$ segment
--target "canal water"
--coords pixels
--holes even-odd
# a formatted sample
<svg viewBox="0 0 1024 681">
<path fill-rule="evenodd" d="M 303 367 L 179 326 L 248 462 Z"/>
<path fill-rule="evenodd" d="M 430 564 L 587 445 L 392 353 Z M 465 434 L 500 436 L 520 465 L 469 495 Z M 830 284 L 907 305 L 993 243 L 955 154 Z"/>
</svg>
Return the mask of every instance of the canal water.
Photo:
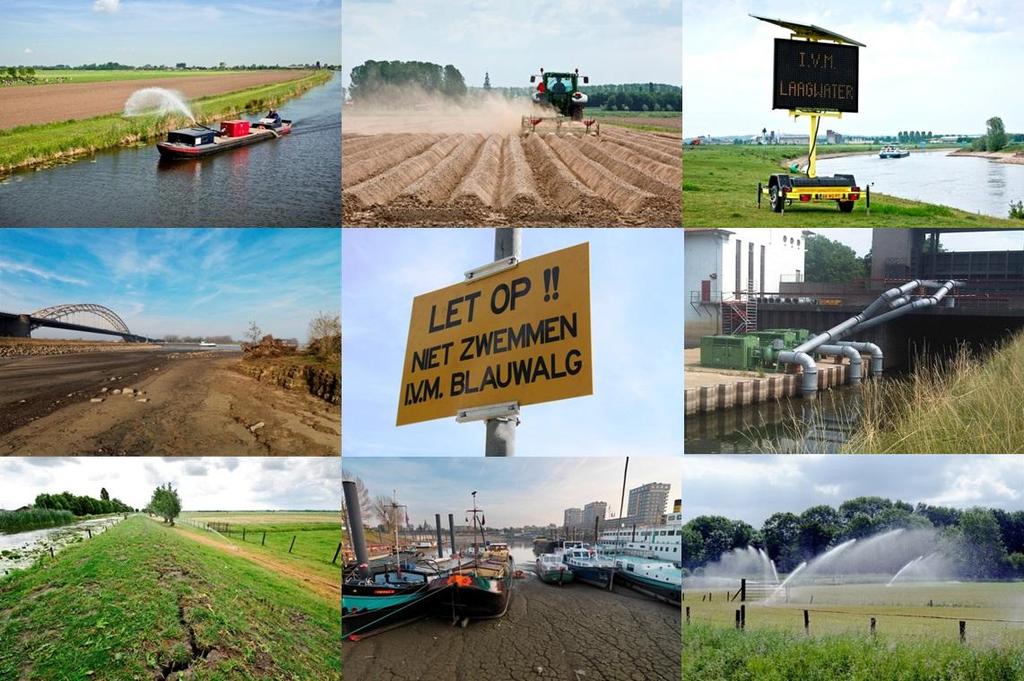
<svg viewBox="0 0 1024 681">
<path fill-rule="evenodd" d="M 689 454 L 746 453 L 837 453 L 853 433 L 859 420 L 861 395 L 858 388 L 843 387 L 821 392 L 815 400 L 811 401 L 800 398 L 790 398 L 685 417 L 685 435 L 684 452 Z"/>
<path fill-rule="evenodd" d="M 341 77 L 337 73 L 332 80 L 280 106 L 281 117 L 293 120 L 295 127 L 290 135 L 192 161 L 161 161 L 154 141 L 137 147 L 108 150 L 69 164 L 46 169 L 22 171 L 0 179 L 0 224 L 7 226 L 189 226 L 340 226 L 340 149 Z"/>
<path fill-rule="evenodd" d="M 986 158 L 959 156 L 949 156 L 949 150 L 933 151 L 911 150 L 911 156 L 901 159 L 880 159 L 876 153 L 817 160 L 817 171 L 820 176 L 841 173 L 853 174 L 859 186 L 864 187 L 870 183 L 871 191 L 960 209 L 965 211 L 1003 218 L 1008 217 L 1010 202 L 1024 200 L 1024 165 L 1001 163 Z"/>
<path fill-rule="evenodd" d="M 51 546 L 56 553 L 71 545 L 87 539 L 90 531 L 94 537 L 122 520 L 124 516 L 108 516 L 95 518 L 67 525 L 9 534 L 0 533 L 0 577 L 13 571 L 31 566 L 38 558 L 49 553 Z"/>
</svg>

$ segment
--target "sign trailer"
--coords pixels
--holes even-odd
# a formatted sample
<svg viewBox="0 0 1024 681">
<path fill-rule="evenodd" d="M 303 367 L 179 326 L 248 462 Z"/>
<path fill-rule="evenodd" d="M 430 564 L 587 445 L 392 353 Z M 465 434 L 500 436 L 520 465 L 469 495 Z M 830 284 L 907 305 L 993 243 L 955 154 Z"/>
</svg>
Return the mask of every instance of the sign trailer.
<svg viewBox="0 0 1024 681">
<path fill-rule="evenodd" d="M 757 205 L 760 209 L 763 196 L 767 196 L 772 211 L 782 213 L 794 200 L 803 203 L 835 201 L 841 212 L 850 213 L 863 193 L 870 212 L 870 188 L 862 192 L 851 174 L 818 177 L 816 171 L 816 145 L 821 117 L 841 118 L 844 113 L 858 112 L 859 84 L 859 50 L 864 44 L 820 27 L 750 15 L 754 18 L 783 27 L 791 31 L 791 39 L 776 39 L 774 50 L 773 89 L 773 109 L 785 109 L 795 118 L 806 115 L 810 121 L 809 153 L 806 176 L 794 176 L 783 173 L 772 175 L 766 183 L 758 183 Z"/>
<path fill-rule="evenodd" d="M 417 296 L 413 303 L 400 391 L 396 426 L 453 416 L 460 422 L 518 416 L 519 406 L 592 394 L 592 366 L 590 309 L 589 244 L 585 243 L 522 261 L 513 256 L 467 272 L 465 282 Z"/>
</svg>

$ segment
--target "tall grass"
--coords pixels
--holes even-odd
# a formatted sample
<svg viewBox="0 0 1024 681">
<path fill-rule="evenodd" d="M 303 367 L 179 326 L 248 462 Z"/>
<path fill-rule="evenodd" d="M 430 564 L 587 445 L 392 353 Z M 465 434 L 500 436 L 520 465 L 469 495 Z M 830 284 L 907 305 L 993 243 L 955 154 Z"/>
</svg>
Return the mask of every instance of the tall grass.
<svg viewBox="0 0 1024 681">
<path fill-rule="evenodd" d="M 124 117 L 120 113 L 87 119 L 23 126 L 0 131 L 0 172 L 94 152 L 100 150 L 149 140 L 190 122 L 180 115 Z M 219 117 L 246 112 L 255 112 L 300 94 L 331 79 L 331 72 L 320 71 L 297 80 L 202 98 L 189 104 L 199 122 L 208 122 Z"/>
<path fill-rule="evenodd" d="M 11 533 L 27 531 L 35 529 L 60 526 L 74 522 L 77 518 L 68 510 L 58 510 L 30 508 L 16 511 L 0 511 L 0 533 Z"/>
<path fill-rule="evenodd" d="M 1019 333 L 984 357 L 979 357 L 962 346 L 952 359 L 922 359 L 906 378 L 866 383 L 863 388 L 860 425 L 843 449 L 852 452 L 877 453 L 1024 453 L 1024 333 Z"/>
<path fill-rule="evenodd" d="M 920 640 L 911 642 L 895 642 L 882 635 L 836 635 L 813 637 L 773 630 L 744 631 L 702 624 L 685 626 L 683 633 L 682 678 L 706 681 L 868 681 L 1002 681 L 1024 679 L 1024 656 L 1013 650 L 976 648 L 953 641 Z"/>
</svg>

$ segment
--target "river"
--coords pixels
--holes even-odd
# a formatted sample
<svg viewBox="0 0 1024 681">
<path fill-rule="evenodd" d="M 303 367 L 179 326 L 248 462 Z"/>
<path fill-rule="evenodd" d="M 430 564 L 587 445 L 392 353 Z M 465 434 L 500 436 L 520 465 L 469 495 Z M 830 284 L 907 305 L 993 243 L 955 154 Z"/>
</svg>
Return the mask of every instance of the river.
<svg viewBox="0 0 1024 681">
<path fill-rule="evenodd" d="M 685 417 L 685 436 L 684 451 L 688 454 L 747 453 L 837 453 L 853 432 L 858 422 L 861 396 L 858 388 L 843 387 L 821 392 L 814 401 L 797 398 L 790 398 Z"/>
<path fill-rule="evenodd" d="M 280 106 L 281 117 L 294 120 L 295 130 L 288 136 L 221 153 L 195 161 L 161 161 L 153 141 L 135 147 L 107 150 L 70 164 L 35 170 L 21 171 L 0 180 L 0 226 L 75 226 L 80 227 L 137 226 L 274 226 L 340 226 L 340 141 L 341 77 L 337 74 L 329 81 Z"/>
<path fill-rule="evenodd" d="M 122 520 L 123 516 L 117 515 L 93 518 L 67 525 L 8 534 L 0 533 L 0 577 L 14 570 L 27 568 L 40 557 L 49 552 L 51 546 L 56 553 L 70 545 L 86 540 L 90 535 L 95 536 Z"/>
<path fill-rule="evenodd" d="M 1001 163 L 985 158 L 948 155 L 949 150 L 929 151 L 911 150 L 911 156 L 901 159 L 880 159 L 876 153 L 817 160 L 817 171 L 820 176 L 841 173 L 853 174 L 861 188 L 870 184 L 872 192 L 884 193 L 893 196 L 947 206 L 974 213 L 1003 218 L 1008 217 L 1010 201 L 1024 201 L 1024 165 Z"/>
</svg>

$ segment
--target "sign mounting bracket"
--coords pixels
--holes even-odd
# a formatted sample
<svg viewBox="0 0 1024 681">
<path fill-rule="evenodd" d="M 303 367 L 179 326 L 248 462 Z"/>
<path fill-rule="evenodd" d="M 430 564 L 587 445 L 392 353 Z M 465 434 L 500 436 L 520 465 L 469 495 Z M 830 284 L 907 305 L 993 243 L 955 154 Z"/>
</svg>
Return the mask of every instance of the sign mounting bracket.
<svg viewBox="0 0 1024 681">
<path fill-rule="evenodd" d="M 496 419 L 503 420 L 518 419 L 520 412 L 519 402 L 513 401 L 499 404 L 468 408 L 458 410 L 456 416 L 456 422 L 461 423 L 475 421 Z"/>
<path fill-rule="evenodd" d="M 515 267 L 519 264 L 519 259 L 514 256 L 509 256 L 495 261 L 466 271 L 465 274 L 465 281 L 469 282 L 481 279 L 506 271 Z"/>
</svg>

